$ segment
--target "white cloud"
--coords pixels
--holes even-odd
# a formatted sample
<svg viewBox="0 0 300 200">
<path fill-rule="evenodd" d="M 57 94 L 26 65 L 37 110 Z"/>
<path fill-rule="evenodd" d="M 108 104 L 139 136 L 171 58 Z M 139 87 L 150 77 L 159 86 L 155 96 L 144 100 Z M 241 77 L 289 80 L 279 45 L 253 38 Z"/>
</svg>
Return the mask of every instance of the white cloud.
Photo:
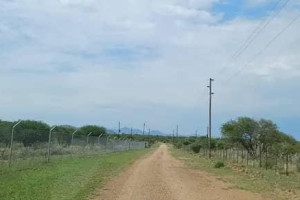
<svg viewBox="0 0 300 200">
<path fill-rule="evenodd" d="M 268 28 L 247 50 L 244 54 L 223 73 L 218 73 L 222 67 L 227 65 L 231 56 L 257 24 L 259 20 L 236 19 L 229 22 L 220 22 L 220 16 L 212 13 L 210 9 L 213 3 L 218 1 L 210 0 L 203 1 L 161 0 L 148 1 L 142 0 L 107 1 L 79 0 L 73 1 L 63 0 L 57 1 L 17 0 L 12 2 L 2 1 L 0 8 L 0 107 L 3 117 L 15 119 L 22 117 L 40 118 L 55 123 L 66 122 L 76 124 L 102 122 L 111 127 L 115 121 L 121 120 L 130 125 L 139 125 L 145 120 L 163 130 L 171 129 L 170 125 L 181 122 L 188 132 L 201 125 L 203 131 L 206 126 L 207 82 L 210 75 L 216 79 L 214 88 L 216 93 L 214 104 L 217 119 L 224 119 L 246 114 L 255 115 L 259 113 L 279 115 L 283 110 L 281 105 L 285 98 L 276 99 L 271 95 L 263 95 L 274 86 L 281 90 L 285 89 L 275 80 L 286 81 L 291 79 L 296 81 L 300 77 L 299 66 L 299 22 L 297 22 L 268 49 L 235 78 L 227 81 L 231 75 L 260 49 L 295 15 L 297 11 L 283 13 Z M 299 110 L 292 104 L 300 100 L 300 96 L 289 94 L 293 101 L 284 108 L 285 113 L 296 115 Z M 289 81 L 284 87 L 292 85 Z M 160 113 L 164 119 L 159 118 Z"/>
</svg>

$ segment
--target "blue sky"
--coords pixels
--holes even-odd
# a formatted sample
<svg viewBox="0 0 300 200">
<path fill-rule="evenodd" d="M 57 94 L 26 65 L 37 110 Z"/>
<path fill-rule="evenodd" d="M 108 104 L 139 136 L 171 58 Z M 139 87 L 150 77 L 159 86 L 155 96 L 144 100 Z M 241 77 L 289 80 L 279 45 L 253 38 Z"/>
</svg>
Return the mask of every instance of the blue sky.
<svg viewBox="0 0 300 200">
<path fill-rule="evenodd" d="M 255 28 L 272 13 L 276 0 L 202 0 L 155 0 L 151 1 L 141 0 L 106 1 L 102 0 L 54 0 L 50 1 L 28 0 L 20 0 L 10 1 L 0 0 L 0 119 L 6 120 L 29 119 L 41 120 L 53 124 L 69 124 L 77 126 L 88 124 L 102 125 L 111 128 L 116 128 L 120 120 L 124 126 L 141 128 L 145 121 L 148 127 L 170 133 L 179 124 L 181 134 L 195 133 L 196 128 L 201 134 L 205 134 L 207 123 L 208 92 L 206 86 L 210 77 L 215 78 L 213 103 L 214 135 L 219 137 L 219 129 L 222 123 L 240 116 L 248 116 L 256 118 L 267 118 L 275 121 L 281 130 L 300 139 L 300 127 L 297 123 L 300 119 L 300 96 L 297 92 L 300 88 L 300 73 L 299 42 L 300 20 L 296 21 L 275 40 L 269 48 L 263 49 L 266 44 L 299 14 L 299 0 L 289 2 L 236 60 L 231 60 L 232 56 Z M 265 50 L 261 55 L 251 60 L 261 49 Z M 234 76 L 242 66 L 243 70 Z M 286 1 L 282 0 L 280 6 Z"/>
<path fill-rule="evenodd" d="M 234 0 L 232 0 L 228 1 L 218 2 L 213 5 L 212 10 L 215 13 L 222 13 L 223 17 L 222 21 L 229 21 L 234 19 L 238 17 L 241 17 L 251 19 L 255 19 L 262 18 L 267 16 L 272 12 L 277 10 L 283 6 L 284 2 L 283 0 L 278 6 L 276 6 L 278 2 L 279 1 L 262 1 L 257 1 L 257 3 L 252 3 L 252 4 L 248 1 Z"/>
</svg>

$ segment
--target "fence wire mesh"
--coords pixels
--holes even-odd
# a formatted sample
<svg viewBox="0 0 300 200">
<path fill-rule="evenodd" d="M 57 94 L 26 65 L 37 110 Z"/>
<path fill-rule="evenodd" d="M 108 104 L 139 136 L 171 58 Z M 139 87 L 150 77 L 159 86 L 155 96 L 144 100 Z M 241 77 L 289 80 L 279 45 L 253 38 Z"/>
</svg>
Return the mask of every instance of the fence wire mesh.
<svg viewBox="0 0 300 200">
<path fill-rule="evenodd" d="M 23 160 L 38 158 L 47 160 L 50 152 L 50 156 L 71 156 L 76 155 L 81 156 L 85 155 L 102 154 L 117 151 L 123 151 L 146 148 L 148 142 L 140 141 L 136 141 L 129 139 L 116 139 L 107 134 L 101 137 L 80 135 L 73 135 L 69 133 L 52 131 L 50 143 L 49 142 L 49 130 L 17 129 L 15 130 L 13 140 L 13 146 L 10 145 L 11 135 L 11 129 L 7 128 L 0 128 L 0 164 L 8 163 L 10 158 L 10 152 L 11 154 L 11 161 L 15 162 Z"/>
</svg>

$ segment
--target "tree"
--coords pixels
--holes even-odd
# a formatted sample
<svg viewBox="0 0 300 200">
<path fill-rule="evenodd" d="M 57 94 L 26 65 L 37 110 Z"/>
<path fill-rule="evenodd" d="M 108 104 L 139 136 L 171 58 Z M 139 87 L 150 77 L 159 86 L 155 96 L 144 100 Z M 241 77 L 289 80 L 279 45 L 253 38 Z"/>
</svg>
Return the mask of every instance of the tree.
<svg viewBox="0 0 300 200">
<path fill-rule="evenodd" d="M 80 134 L 84 135 L 88 135 L 91 131 L 92 132 L 91 136 L 101 136 L 99 135 L 103 134 L 103 136 L 107 134 L 107 132 L 106 128 L 93 125 L 86 125 L 88 126 L 84 126 L 80 128 Z"/>
<path fill-rule="evenodd" d="M 274 123 L 270 120 L 261 119 L 258 123 L 259 127 L 258 134 L 258 141 L 262 144 L 262 148 L 263 152 L 266 152 L 270 146 L 271 147 L 276 141 L 280 140 L 279 136 L 279 132 L 276 124 Z"/>
<path fill-rule="evenodd" d="M 241 117 L 236 121 L 232 120 L 222 125 L 221 131 L 224 137 L 234 145 L 242 145 L 249 153 L 252 157 L 256 157 L 256 149 L 258 130 L 259 126 L 257 122 L 254 119 L 246 117 Z"/>
<path fill-rule="evenodd" d="M 11 122 L 1 121 L 0 119 L 0 143 L 3 143 L 5 145 L 9 145 L 10 139 L 11 129 L 13 125 L 13 123 Z"/>
<path fill-rule="evenodd" d="M 15 140 L 23 143 L 24 146 L 30 146 L 34 144 L 35 143 L 43 142 L 47 142 L 48 140 L 48 135 L 50 128 L 51 127 L 47 124 L 43 122 L 39 121 L 25 120 L 27 121 L 22 121 L 22 123 L 17 127 L 16 131 Z"/>
<path fill-rule="evenodd" d="M 53 136 L 53 138 L 55 138 L 58 143 L 58 144 L 63 145 L 69 145 L 71 144 L 72 136 L 71 134 L 76 130 L 76 128 L 71 126 L 65 125 L 61 125 L 63 126 L 57 126 L 55 129 Z"/>
</svg>

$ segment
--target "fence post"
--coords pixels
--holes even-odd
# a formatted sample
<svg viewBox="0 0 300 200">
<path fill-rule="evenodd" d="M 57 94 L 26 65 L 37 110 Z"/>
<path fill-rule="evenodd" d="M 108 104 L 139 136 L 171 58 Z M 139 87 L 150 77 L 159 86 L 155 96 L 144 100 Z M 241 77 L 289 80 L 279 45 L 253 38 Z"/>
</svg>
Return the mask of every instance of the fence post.
<svg viewBox="0 0 300 200">
<path fill-rule="evenodd" d="M 265 168 L 267 171 L 268 167 L 268 148 L 266 148 L 265 155 Z"/>
<path fill-rule="evenodd" d="M 244 163 L 244 150 L 242 148 L 242 166 Z"/>
<path fill-rule="evenodd" d="M 259 167 L 262 168 L 262 148 L 260 143 L 259 146 Z"/>
<path fill-rule="evenodd" d="M 287 152 L 286 157 L 286 176 L 290 175 L 289 174 L 288 170 L 289 166 L 288 167 L 289 163 L 288 165 L 289 159 L 289 155 Z"/>
<path fill-rule="evenodd" d="M 99 134 L 98 141 L 98 145 L 100 145 L 100 139 L 103 134 L 103 132 L 100 136 Z"/>
<path fill-rule="evenodd" d="M 87 146 L 89 142 L 89 137 L 92 133 L 91 131 L 87 136 Z"/>
<path fill-rule="evenodd" d="M 107 151 L 108 148 L 109 136 L 110 135 L 106 134 L 106 139 L 105 148 Z"/>
<path fill-rule="evenodd" d="M 224 149 L 223 147 L 222 152 L 222 160 L 224 163 L 225 158 L 224 160 L 224 152 L 225 154 Z"/>
<path fill-rule="evenodd" d="M 71 147 L 73 145 L 73 141 L 74 135 L 78 130 L 75 130 L 72 134 L 71 143 Z"/>
<path fill-rule="evenodd" d="M 129 150 L 131 150 L 131 139 L 129 139 Z"/>
<path fill-rule="evenodd" d="M 47 162 L 51 161 L 50 160 L 51 152 L 51 143 L 52 131 L 57 127 L 55 126 L 51 128 L 49 132 L 48 148 L 48 153 Z"/>
<path fill-rule="evenodd" d="M 14 130 L 16 127 L 17 126 L 23 121 L 21 120 L 20 120 L 14 125 L 13 125 L 11 134 L 10 147 L 9 163 L 9 168 L 11 166 L 12 158 L 12 152 L 13 144 L 14 134 Z"/>
</svg>

